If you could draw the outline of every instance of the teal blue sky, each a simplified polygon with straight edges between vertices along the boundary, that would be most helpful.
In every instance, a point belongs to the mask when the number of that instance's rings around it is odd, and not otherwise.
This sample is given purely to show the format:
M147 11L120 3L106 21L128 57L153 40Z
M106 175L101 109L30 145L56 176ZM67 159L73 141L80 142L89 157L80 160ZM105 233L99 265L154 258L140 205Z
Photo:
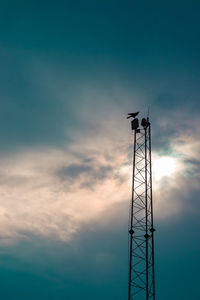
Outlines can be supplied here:
M130 1L126 0L76 1L7 1L0 2L0 199L0 286L2 299L67 299L72 300L89 299L127 299L128 274L127 225L130 190L129 184L131 157L131 131L125 118L127 112L138 111L145 115L149 105L153 132L153 159L164 155L172 157L176 165L174 173L154 182L156 237L156 291L158 300L197 299L199 294L199 207L200 123L199 119L200 39L200 1Z

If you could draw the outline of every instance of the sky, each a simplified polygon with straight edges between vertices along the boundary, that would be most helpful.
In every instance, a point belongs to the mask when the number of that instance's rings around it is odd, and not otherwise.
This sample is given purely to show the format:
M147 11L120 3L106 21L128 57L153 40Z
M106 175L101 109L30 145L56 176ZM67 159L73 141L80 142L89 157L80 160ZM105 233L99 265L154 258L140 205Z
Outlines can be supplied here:
M0 239L0 285L2 298L7 300L24 299L74 300L85 299L113 299L120 300L127 299L128 289L128 212L131 193L132 137L130 123L125 119L128 112L140 111L140 116L146 116L149 106L152 129L153 187L155 229L156 296L158 300L197 299L199 294L199 237L200 149L200 92L199 88L200 72L200 1L130 1L126 0L22 1L7 0L0 2Z

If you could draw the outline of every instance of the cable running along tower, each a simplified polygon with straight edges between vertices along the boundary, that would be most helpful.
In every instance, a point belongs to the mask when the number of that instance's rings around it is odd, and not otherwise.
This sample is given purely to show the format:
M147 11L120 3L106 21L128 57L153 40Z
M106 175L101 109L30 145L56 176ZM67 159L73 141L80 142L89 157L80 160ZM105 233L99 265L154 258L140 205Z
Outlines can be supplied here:
M155 300L155 283L154 260L154 237L153 214L152 191L152 179L151 156L151 125L147 116L147 119L143 118L141 122L141 128L139 125L139 121L136 117L140 112L128 114L128 118L133 118L131 122L131 128L134 136L133 149L133 168L132 191L132 195L130 208L129 225L129 281L128 300Z

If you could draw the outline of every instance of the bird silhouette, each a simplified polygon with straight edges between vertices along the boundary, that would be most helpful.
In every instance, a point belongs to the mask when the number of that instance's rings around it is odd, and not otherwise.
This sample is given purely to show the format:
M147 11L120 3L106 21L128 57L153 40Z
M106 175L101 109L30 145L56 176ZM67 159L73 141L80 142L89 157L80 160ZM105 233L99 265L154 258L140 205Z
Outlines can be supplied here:
M134 118L140 113L138 112L134 113L128 113L128 115L127 119L132 118L130 117Z

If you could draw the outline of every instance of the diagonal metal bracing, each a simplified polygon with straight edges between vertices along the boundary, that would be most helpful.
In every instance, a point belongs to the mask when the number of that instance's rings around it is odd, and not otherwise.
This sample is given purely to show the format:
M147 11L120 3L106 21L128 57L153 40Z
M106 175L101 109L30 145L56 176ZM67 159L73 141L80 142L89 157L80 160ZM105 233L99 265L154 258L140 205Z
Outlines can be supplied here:
M151 126L148 119L147 121L147 125L141 129L133 129L134 137L133 166L132 197L130 209L129 242L130 247L129 256L129 291L128 300L151 300L149 299L155 300L155 287L154 264L154 238L153 217L152 190L152 180L151 157Z

